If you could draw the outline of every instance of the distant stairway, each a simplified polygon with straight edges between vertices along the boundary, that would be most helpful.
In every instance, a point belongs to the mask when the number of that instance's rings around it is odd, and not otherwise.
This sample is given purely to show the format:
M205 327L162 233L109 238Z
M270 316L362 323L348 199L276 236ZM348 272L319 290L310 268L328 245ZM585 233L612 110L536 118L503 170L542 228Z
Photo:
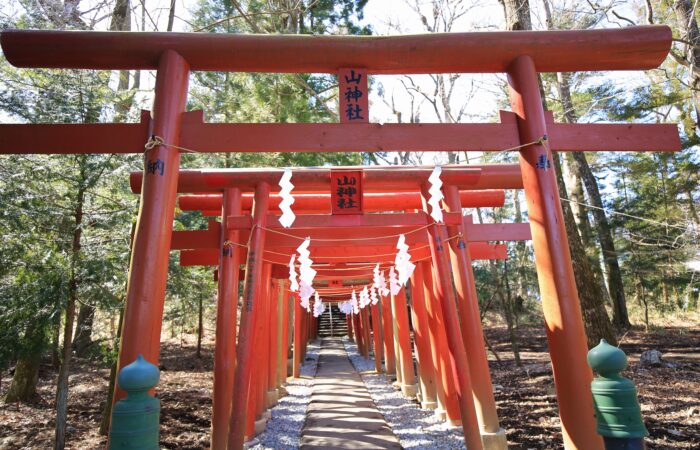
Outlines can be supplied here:
M326 310L323 315L319 319L319 337L323 338L330 337L341 337L347 335L347 323L345 314L340 312L336 304L328 303Z

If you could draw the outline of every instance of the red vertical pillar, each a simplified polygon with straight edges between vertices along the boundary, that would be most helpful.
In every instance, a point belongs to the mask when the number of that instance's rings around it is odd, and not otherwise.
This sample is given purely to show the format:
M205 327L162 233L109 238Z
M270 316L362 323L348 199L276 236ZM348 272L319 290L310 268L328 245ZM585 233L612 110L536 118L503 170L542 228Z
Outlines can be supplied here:
M303 321L302 317L306 312L301 306L298 294L294 294L294 313L293 342L293 366L292 375L295 379L300 377L300 368L302 359Z
M358 352L359 354L364 356L364 351L362 333L361 323L360 318L360 313L352 315L353 326L355 333L355 339L357 344Z
M379 314L379 303L371 305L371 319L372 333L374 349L375 369L377 373L382 373L382 350L381 333L381 318Z
M450 266L446 247L446 229L444 225L436 224L428 228L431 253L436 268L435 286L443 317L452 367L452 377L455 382L466 444L469 449L483 449L480 430L473 400L471 393L472 389L469 373L469 367L463 342L457 312L456 301L451 274L452 270ZM423 188L423 194L424 210L427 210L427 188Z
M267 397L269 377L268 378L269 365L270 329L269 325L270 317L270 300L272 288L271 283L271 271L272 267L270 263L265 262L263 265L263 285L261 307L258 312L260 316L257 322L257 342L258 346L254 358L258 360L259 364L259 369L255 378L257 385L256 410L256 419L263 419L263 414L267 407ZM256 425L256 435L262 430L260 425Z
M253 321L253 311L257 308L261 300L262 284L263 253L265 245L265 236L266 216L268 211L270 187L266 182L261 182L256 187L253 208L253 227L251 235L246 264L246 276L244 285L243 306L247 314L243 315L239 328L239 333L237 366L235 377L228 445L228 450L238 450L242 448L245 433L246 415L246 407L250 393L249 389L254 361L255 325Z
M352 319L351 314L346 314L346 320L348 332L348 338L350 342L354 342L353 332L352 325Z
M288 318L289 310L289 296L287 290L287 280L278 280L278 285L279 289L278 296L278 329L280 334L279 338L278 355L277 382L277 386L280 396L284 395L284 390L280 389L286 381L287 375L288 343L288 326L289 322Z
M269 346L268 383L267 384L267 406L271 407L276 404L278 396L277 387L278 348L279 344L278 321L279 284L278 280L272 280L269 299L270 310L268 315L269 321L267 325L270 337Z
M562 427L565 448L589 449L594 450L603 448L602 438L597 434L590 388L592 373L586 362L587 344L564 223L551 151L546 145L534 144L520 150L520 164L527 203L539 285ZM508 70L511 105L517 116L520 141L524 143L536 141L547 135L546 124L536 69L531 57L521 56L514 60Z
M430 266L429 262L418 262L410 280L411 298L411 309L414 334L414 341L419 370L419 376L421 388L421 407L425 409L436 409L437 405L436 400L435 373L435 369L430 350L430 341L428 329L429 325L426 308L426 301L424 289L424 265Z
M433 265L427 260L420 263L425 270L423 279L426 310L429 324L429 336L432 354L438 404L444 411L439 408L435 412L440 418L445 413L447 419L456 425L461 419L458 397L453 376L453 362L450 355L444 320L440 304L440 298L437 294L435 286Z
M158 145L144 153L145 168L141 192L140 208L134 237L119 358L119 369L133 362L140 354L151 363L158 365L163 311L179 168L179 153L177 149L163 145ZM182 114L185 110L188 86L189 65L179 54L169 50L161 54L156 80L153 113L153 134L161 138L165 143L175 145L179 143ZM125 395L115 384L115 402Z
M488 449L494 448L505 449L507 445L505 430L500 428L493 391L484 340L477 294L465 226L447 226L447 232L450 237L459 235L459 238L450 240L450 255L456 293L459 306L458 310L461 326L461 335L468 360L469 372L473 390L472 394L484 445ZM456 186L444 186L446 211L462 214L462 209L459 191Z
M369 353L372 343L370 332L369 315L369 309L371 309L367 306L361 310L361 321L363 332L363 340L365 344L365 357L369 359Z
M397 295L392 295L392 301L395 305L394 310L394 317L397 326L396 329L398 339L401 375L401 389L404 396L409 397L415 397L416 393L416 385L413 358L411 349L410 334L408 318L408 311L405 290L402 288Z
M391 305L391 296L388 295L381 298L381 316L383 327L383 336L384 350L385 366L387 374L396 374L396 365L393 330L393 317Z
M235 188L224 191L222 213L221 253L219 269L218 292L214 365L214 370L211 442L211 448L215 450L226 450L228 425L230 419L231 403L236 357L236 339L238 295L240 256L240 248L236 245L239 241L239 230L228 230L227 225L229 215L241 213L241 193L239 189Z
M303 312L302 319L303 323L302 324L302 331L303 335L302 344L302 353L301 351L302 359L302 364L305 359L306 353L307 348L309 340L309 332L310 322L309 318L311 313L305 310Z

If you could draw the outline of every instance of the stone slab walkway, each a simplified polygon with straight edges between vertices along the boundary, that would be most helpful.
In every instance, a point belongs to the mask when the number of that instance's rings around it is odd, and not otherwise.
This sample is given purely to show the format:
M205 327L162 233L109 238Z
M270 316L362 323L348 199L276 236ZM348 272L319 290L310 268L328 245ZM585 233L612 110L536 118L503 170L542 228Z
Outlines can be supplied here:
M382 415L378 411L363 382L351 363L340 338L331 338L323 340L310 403L307 410L306 422L302 431L301 449L401 449L398 439L393 433Z

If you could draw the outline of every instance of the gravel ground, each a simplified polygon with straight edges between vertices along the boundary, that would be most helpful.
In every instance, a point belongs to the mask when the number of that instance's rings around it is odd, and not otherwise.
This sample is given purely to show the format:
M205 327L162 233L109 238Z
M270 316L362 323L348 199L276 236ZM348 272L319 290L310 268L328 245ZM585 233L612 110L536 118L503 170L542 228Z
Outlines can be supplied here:
M275 407L271 409L272 419L267 423L265 431L245 445L250 449L257 450L267 449L282 450L299 449L301 432L305 422L307 407L310 401L319 356L320 340L308 343L306 359L301 368L301 379L290 379L285 388L289 394L280 399Z
M376 374L373 359L365 360L359 353L355 344L345 340L344 344L351 361L363 380L378 409L383 415L404 448L409 449L465 449L463 434L461 428L451 428L436 418L431 410L424 410L419 408L418 404L404 397L401 392L392 387L390 382L384 374Z

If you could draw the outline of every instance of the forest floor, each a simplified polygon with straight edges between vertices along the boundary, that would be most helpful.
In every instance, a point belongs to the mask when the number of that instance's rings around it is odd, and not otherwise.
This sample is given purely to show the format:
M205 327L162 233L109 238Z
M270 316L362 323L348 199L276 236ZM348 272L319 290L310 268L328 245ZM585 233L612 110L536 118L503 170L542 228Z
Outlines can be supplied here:
M630 364L624 375L632 379L637 386L645 422L651 434L647 441L650 449L700 448L700 326L658 328L648 333L634 329L624 337L621 347L629 356ZM548 362L546 338L541 328L529 327L520 330L523 367L515 367L504 328L489 328L485 333L501 359L500 363L494 359L491 364L499 412L503 427L507 429L510 449L553 449L561 447L561 435L551 372ZM208 448L209 421L211 412L212 360L212 341L206 340L201 359L195 358L194 337L187 335L183 341L169 341L163 344L161 366L162 371L158 396L162 401L161 422L161 448L193 449ZM54 428L54 391L56 373L48 364L42 366L37 394L30 403L0 404L0 449L44 449L52 447ZM110 370L88 360L76 359L72 368L66 449L103 449L107 439L97 433ZM642 368L638 362L640 353L654 348L662 352L666 367ZM3 374L0 396L4 396L10 381L8 372Z

